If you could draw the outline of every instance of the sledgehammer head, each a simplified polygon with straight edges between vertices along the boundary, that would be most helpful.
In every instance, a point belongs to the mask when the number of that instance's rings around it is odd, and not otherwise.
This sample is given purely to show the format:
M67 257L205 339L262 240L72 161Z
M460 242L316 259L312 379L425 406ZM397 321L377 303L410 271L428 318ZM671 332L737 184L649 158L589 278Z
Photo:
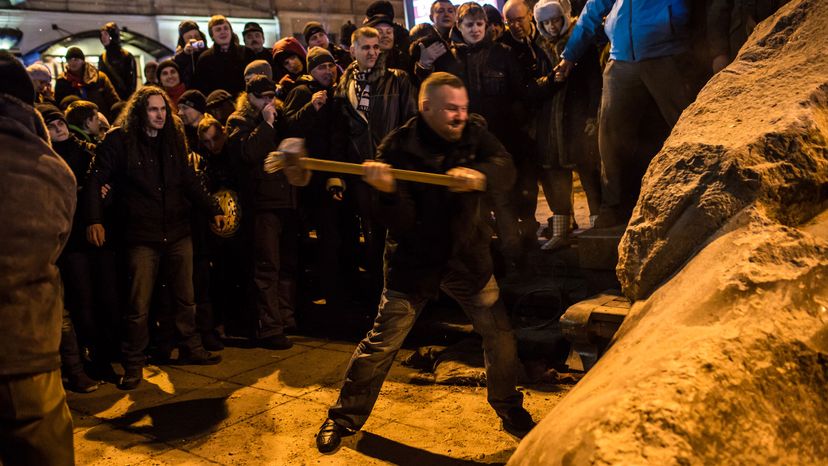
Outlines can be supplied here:
M283 171L290 184L297 186L306 186L310 180L311 172L303 168L301 164L301 158L306 157L305 141L301 138L285 138L279 145L276 151L269 153L266 157L264 163L264 171L267 173L274 173L281 170Z

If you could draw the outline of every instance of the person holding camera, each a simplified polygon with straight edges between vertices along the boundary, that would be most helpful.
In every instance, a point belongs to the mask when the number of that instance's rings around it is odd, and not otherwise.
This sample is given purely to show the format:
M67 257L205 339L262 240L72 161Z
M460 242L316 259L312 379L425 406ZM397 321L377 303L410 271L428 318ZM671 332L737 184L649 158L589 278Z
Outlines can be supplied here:
M200 56L206 49L207 39L195 21L189 20L184 20L179 25L178 29L179 33L179 37L175 55L173 59L178 68L178 72L180 75L180 80L186 88L191 86L194 78L197 63Z
M199 89L204 95L208 95L215 90L222 89L235 96L245 90L244 73L246 64L244 56L244 48L240 45L238 36L234 33L231 23L223 15L213 15L208 23L208 32L214 45L201 54L196 65L194 84L189 87Z

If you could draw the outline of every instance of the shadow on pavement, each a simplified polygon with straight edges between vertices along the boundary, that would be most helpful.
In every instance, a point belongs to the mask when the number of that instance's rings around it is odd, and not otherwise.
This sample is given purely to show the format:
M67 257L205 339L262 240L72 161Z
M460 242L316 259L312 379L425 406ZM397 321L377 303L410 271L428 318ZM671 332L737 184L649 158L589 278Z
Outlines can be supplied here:
M114 419L108 422L121 429L134 433L152 437L162 442L169 442L193 438L212 432L229 414L226 402L228 396L214 398L202 398L168 403L129 412L120 417ZM144 421L145 416L149 421Z
M434 453L397 442L369 432L362 432L360 437L352 448L358 452L376 459L399 465L426 465L433 466L492 465L505 464L505 462L482 462L466 459L460 459ZM515 450L503 451L487 456L499 458L508 459Z

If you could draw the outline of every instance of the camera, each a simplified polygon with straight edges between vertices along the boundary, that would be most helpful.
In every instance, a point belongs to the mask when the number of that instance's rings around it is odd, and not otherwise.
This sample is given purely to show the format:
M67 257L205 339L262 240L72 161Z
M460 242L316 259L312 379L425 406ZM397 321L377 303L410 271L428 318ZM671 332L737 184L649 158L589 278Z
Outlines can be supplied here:
M205 47L205 42L202 40L199 40L195 41L191 41L191 46L195 49L204 49Z

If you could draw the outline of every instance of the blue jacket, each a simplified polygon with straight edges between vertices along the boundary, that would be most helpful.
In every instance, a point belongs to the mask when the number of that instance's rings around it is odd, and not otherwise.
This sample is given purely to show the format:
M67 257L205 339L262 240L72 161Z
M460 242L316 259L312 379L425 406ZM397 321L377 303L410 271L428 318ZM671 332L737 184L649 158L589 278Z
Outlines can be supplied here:
M690 12L687 0L588 0L572 33L566 48L562 55L567 61L577 62L591 44L599 29L605 16L604 29L611 43L610 59L635 62L643 60L678 54L686 50L689 31Z

